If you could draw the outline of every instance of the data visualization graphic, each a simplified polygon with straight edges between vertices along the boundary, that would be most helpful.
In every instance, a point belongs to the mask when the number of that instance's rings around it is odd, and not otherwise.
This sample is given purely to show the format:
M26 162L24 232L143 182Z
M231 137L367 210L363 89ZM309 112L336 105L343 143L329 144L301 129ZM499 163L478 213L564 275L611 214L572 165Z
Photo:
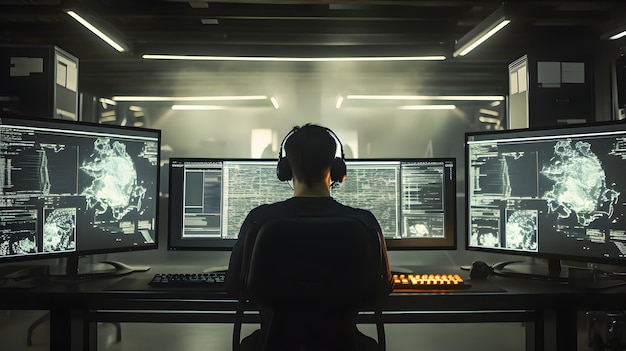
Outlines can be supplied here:
M111 142L110 138L99 138L94 141L94 153L87 159L83 161L80 167L81 171L93 178L92 183L84 189L81 195L85 196L87 201L87 208L94 209L97 215L101 215L110 211L113 218L119 220L132 210L137 210L141 208L141 202L146 192L146 188L137 184L137 173L133 160L126 150L126 145L118 141Z
M331 196L342 204L371 211L378 220L385 238L398 243L403 239L430 240L429 245L450 247L454 245L455 231L454 225L456 204L454 159L404 159L400 160L380 159L355 159L346 161L349 176L346 180L331 187ZM249 211L258 206L285 200L293 196L293 190L288 183L279 181L276 174L276 160L242 159L170 159L170 246L175 247L193 248L204 247L229 247L226 243L218 241L237 239L242 224Z
M599 158L591 149L591 144L584 141L578 141L574 143L570 139L562 141L556 141L554 148L554 154L549 163L544 164L540 172L554 183L549 191L544 193L543 197L548 203L548 209L562 219L575 215L580 226L587 226L601 217L613 217L613 207L617 202L621 192L607 188L605 171Z
M58 125L54 122L27 120L9 124L8 119L0 119L0 257L18 257L32 255L109 250L118 248L151 245L155 244L159 156L159 137L125 134L123 130L118 134L112 133L108 127L73 125Z
M625 133L616 131L597 131L543 135L539 132L522 132L470 136L467 141L468 183L468 247L489 248L540 254L551 253L574 257L585 256L600 258L626 258L626 224L623 219L626 212L624 196L626 189Z

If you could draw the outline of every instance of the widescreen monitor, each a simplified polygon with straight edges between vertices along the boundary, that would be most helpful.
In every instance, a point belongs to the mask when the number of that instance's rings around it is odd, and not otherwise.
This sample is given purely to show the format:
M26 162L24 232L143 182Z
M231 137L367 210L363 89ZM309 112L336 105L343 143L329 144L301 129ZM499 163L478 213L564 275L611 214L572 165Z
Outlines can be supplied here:
M157 248L157 237L159 182L160 131L156 130L47 119L16 118L0 116L0 262L68 256L68 270L76 269L78 257L82 255Z
M332 197L344 204L372 211L380 223L389 249L456 249L456 187L455 158L438 159L347 159L348 178L331 189ZM227 250L232 248L238 236L240 227L249 211L259 205L284 200L292 196L294 192L288 183L279 181L276 174L277 159L199 159L170 158L169 223L168 247L172 250Z
M626 124L621 121L548 128L466 133L466 217L467 249L544 258L558 270L561 260L615 264L626 264L626 208L624 198L626 194Z

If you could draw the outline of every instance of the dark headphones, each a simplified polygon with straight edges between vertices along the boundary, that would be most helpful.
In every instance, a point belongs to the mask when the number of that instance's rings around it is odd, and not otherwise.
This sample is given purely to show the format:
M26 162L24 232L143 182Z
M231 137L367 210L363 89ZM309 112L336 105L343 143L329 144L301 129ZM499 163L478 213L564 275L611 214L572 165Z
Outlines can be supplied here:
M332 162L331 167L331 181L334 183L342 182L346 178L347 170L343 145L335 133L328 128L322 127L335 139L340 148L341 153L341 157L335 157ZM292 179L293 175L288 159L283 154L283 149L288 138L300 130L301 127L296 126L286 135L280 145L279 156L277 167L277 176L280 181L287 181ZM312 124L307 124L302 127L308 126Z

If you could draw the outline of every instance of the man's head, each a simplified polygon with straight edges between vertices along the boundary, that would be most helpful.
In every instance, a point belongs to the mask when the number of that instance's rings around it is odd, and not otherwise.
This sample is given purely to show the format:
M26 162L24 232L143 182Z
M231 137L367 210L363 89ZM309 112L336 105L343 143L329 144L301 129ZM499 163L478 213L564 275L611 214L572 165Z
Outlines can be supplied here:
M318 125L311 124L307 124L299 128L296 127L287 137L284 143L286 158L293 177L310 187L325 180L329 171L332 169L333 173L333 180L342 180L345 175L345 164L342 158L335 159L337 146L337 142L329 129Z

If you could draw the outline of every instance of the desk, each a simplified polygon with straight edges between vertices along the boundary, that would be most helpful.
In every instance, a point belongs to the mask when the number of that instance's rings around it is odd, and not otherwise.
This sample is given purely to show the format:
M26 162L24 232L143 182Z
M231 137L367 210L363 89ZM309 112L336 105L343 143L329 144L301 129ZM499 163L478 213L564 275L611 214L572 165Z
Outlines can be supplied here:
M602 290L578 289L568 285L549 282L498 277L493 277L486 281L472 281L472 289L450 293L393 293L382 307L385 323L512 322L519 321L527 322L527 349L569 351L576 349L577 311L626 310L626 286ZM165 323L182 322L229 323L233 321L236 301L222 292L193 290L161 291L152 289L128 290L112 291L106 289L122 279L132 280L139 284L146 283L154 273L137 273L125 277L74 282L56 282L32 289L0 289L0 309L50 310L50 351L59 351L96 349L96 322L161 322ZM362 314L362 322L371 322L371 314ZM247 314L246 321L255 321L255 314Z

